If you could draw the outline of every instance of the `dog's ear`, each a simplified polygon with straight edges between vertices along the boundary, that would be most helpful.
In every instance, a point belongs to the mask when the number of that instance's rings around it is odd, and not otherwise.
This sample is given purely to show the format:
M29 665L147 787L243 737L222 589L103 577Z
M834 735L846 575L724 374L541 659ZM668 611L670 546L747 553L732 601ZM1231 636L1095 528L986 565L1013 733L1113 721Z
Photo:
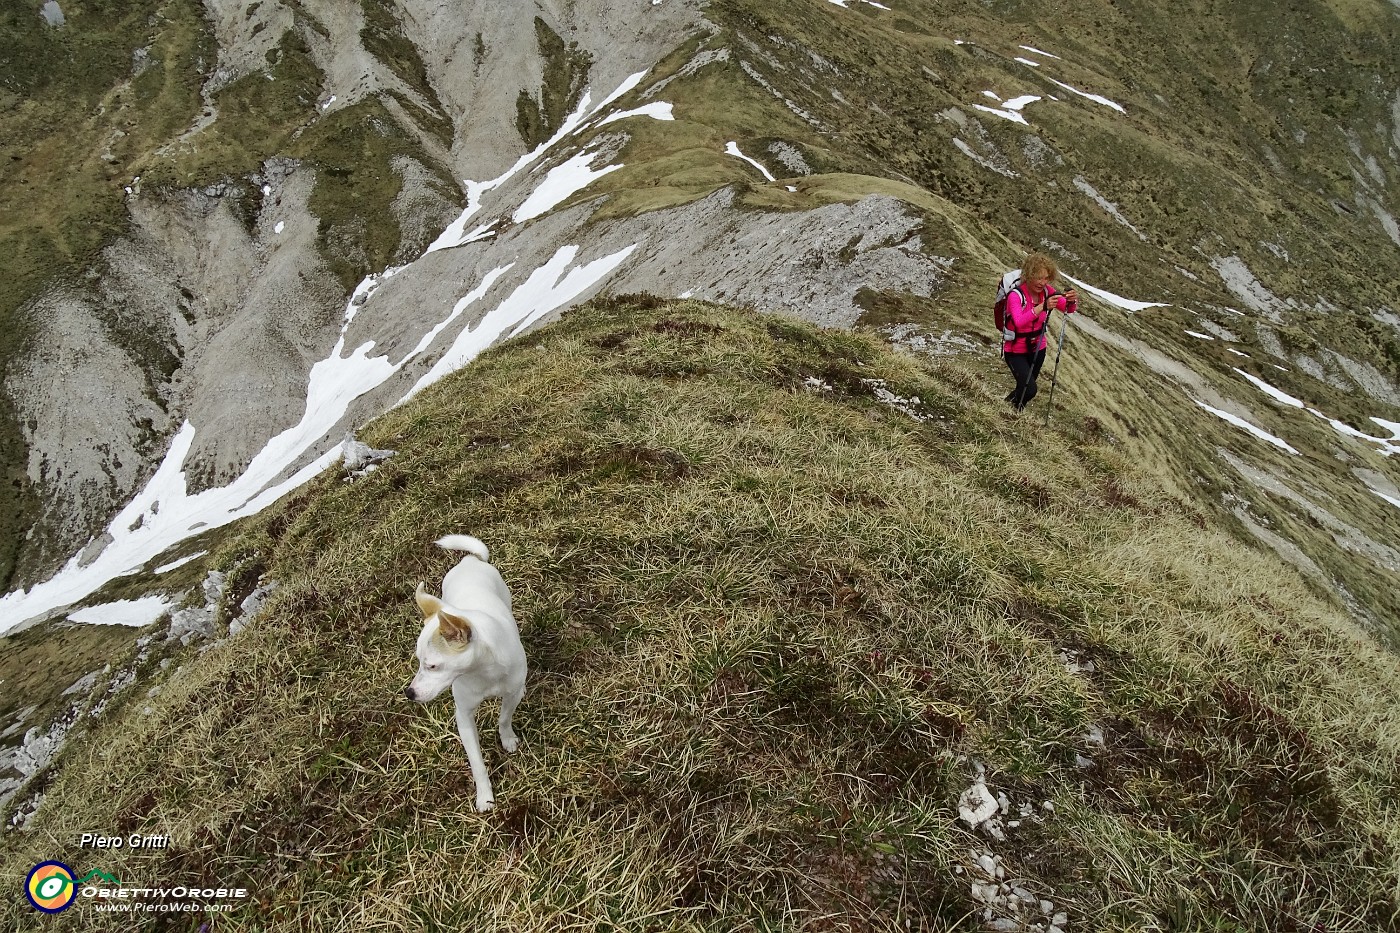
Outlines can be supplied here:
M444 609L439 612L439 633L446 641L466 643L470 641L472 631L470 622L465 618L455 615Z
M441 601L426 592L424 584L420 582L417 587L415 594L416 601L425 619L430 617L441 609Z

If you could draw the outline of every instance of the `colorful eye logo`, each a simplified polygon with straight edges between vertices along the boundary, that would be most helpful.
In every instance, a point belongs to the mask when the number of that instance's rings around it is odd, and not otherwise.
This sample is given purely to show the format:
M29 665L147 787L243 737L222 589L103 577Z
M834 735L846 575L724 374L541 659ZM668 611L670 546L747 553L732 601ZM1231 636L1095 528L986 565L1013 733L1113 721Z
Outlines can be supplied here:
M76 895L76 887L72 870L65 864L54 861L37 864L29 874L26 881L25 893L34 908L45 913L58 913L72 905Z

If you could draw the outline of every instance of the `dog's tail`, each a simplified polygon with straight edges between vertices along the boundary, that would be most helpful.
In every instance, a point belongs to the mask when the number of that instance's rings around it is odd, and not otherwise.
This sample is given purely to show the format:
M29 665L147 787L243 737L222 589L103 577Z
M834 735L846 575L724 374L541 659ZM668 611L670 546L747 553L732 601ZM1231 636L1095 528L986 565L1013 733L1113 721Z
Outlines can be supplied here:
M463 551L471 554L483 561L489 563L489 550L483 542L471 535L446 535L435 542L438 546L446 550Z

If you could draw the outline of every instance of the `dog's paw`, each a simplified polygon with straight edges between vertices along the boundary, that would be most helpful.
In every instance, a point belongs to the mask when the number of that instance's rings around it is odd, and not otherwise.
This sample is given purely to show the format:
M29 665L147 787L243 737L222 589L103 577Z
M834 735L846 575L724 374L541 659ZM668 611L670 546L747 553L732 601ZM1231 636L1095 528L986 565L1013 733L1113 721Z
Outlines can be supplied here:
M516 734L512 731L503 731L500 735L501 744L504 750L509 753L514 753L518 748L520 743Z

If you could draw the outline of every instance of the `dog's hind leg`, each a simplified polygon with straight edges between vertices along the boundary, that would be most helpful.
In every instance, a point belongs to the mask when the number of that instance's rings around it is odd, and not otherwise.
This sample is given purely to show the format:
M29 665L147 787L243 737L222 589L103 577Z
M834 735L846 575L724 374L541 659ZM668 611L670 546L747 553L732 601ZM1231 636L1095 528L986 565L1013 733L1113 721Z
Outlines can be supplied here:
M498 731L502 747L508 752L512 753L518 749L519 740L512 726L512 718L516 707L523 697L524 691L523 682L518 689L507 691L502 698L498 726Z
M474 715L481 698L467 695L465 690L459 690L459 681L454 684L454 698L456 702L456 719L461 740L464 746L474 779L476 791L475 804L477 810L483 812L491 809L494 804L494 793L481 749Z

